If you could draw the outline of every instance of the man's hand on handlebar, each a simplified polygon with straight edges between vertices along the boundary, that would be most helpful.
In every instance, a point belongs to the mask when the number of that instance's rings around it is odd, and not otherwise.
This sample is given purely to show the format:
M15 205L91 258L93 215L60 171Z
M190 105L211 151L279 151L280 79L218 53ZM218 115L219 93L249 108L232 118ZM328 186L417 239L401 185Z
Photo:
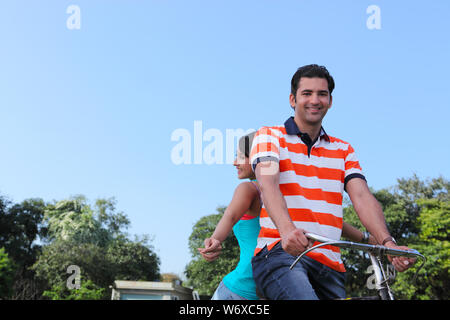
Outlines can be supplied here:
M305 231L299 228L295 228L289 232L282 238L281 242L283 250L293 256L297 256L299 255L310 247L311 247L314 241L309 239L305 235Z
M407 270L408 269L413 266L417 259L413 258L401 257L395 257L387 255L388 259L399 273ZM386 242L385 247L402 250L411 250L411 249L405 246L398 246L393 242Z

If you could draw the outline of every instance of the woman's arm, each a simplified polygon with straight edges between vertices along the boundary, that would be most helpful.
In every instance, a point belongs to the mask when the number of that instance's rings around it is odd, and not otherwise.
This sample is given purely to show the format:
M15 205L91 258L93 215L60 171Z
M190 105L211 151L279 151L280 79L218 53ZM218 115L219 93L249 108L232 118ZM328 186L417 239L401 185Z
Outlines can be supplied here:
M249 182L243 182L235 190L232 200L228 206L210 238L205 239L204 243L205 247L203 248L198 248L201 255L208 261L213 261L220 255L221 249L221 242L223 242L231 231L233 227L249 209L251 205L258 193L255 187Z
M364 242L363 240L364 234L360 230L345 222L344 221L342 231L342 235L343 237L355 242ZM378 244L377 243L375 239L372 235L369 235L368 243L374 245Z

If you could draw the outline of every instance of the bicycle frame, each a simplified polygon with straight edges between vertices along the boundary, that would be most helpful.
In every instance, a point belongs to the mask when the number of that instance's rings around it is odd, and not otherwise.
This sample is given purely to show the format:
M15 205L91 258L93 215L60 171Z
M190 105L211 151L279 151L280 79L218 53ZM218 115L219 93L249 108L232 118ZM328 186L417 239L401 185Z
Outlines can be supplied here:
M290 267L291 270L304 255L313 250L327 245L331 245L343 248L347 248L360 250L369 253L370 258L373 268L376 282L375 285L381 300L394 300L394 297L388 284L388 279L382 267L380 258L384 255L399 256L414 258L418 257L423 260L422 264L418 268L414 277L414 281L415 281L420 270L426 262L426 258L416 250L404 250L394 249L378 245L372 245L340 240L335 240L312 233L304 233L308 238L322 243L319 244L308 249L298 256L294 262Z
M381 300L394 300L394 297L392 292L389 286L388 281L389 280L386 276L384 272L380 258L370 253L369 255L372 264L375 277L375 285Z

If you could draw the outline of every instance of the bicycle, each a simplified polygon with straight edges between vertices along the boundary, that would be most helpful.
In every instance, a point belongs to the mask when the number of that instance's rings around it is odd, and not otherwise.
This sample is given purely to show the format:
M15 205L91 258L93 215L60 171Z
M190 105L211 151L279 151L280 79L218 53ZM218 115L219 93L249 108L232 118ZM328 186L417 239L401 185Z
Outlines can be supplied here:
M413 281L417 279L418 274L420 270L426 262L426 258L415 249L408 250L392 249L384 246L359 243L348 241L330 239L326 237L311 233L304 234L310 239L317 241L321 243L310 248L300 254L290 267L291 270L305 254L318 248L328 245L332 245L341 248L346 248L360 250L369 253L370 259L373 267L375 278L375 287L378 293L378 299L385 300L394 300L394 296L388 283L389 279L384 271L381 260L382 255L401 256L412 258L420 258L424 261L418 268L414 276ZM355 299L365 299L363 298L352 298ZM368 297L368 299L372 299L372 297Z

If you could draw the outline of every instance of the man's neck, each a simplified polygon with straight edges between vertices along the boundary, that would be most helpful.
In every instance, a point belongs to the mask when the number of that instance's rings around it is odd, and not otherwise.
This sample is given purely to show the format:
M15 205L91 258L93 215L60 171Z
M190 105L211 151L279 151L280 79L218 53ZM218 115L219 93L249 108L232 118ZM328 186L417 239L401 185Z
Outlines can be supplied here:
M321 122L319 124L315 125L313 125L305 124L301 122L294 116L294 120L298 128L302 133L307 133L313 142L314 141L315 141L319 135L322 127Z

